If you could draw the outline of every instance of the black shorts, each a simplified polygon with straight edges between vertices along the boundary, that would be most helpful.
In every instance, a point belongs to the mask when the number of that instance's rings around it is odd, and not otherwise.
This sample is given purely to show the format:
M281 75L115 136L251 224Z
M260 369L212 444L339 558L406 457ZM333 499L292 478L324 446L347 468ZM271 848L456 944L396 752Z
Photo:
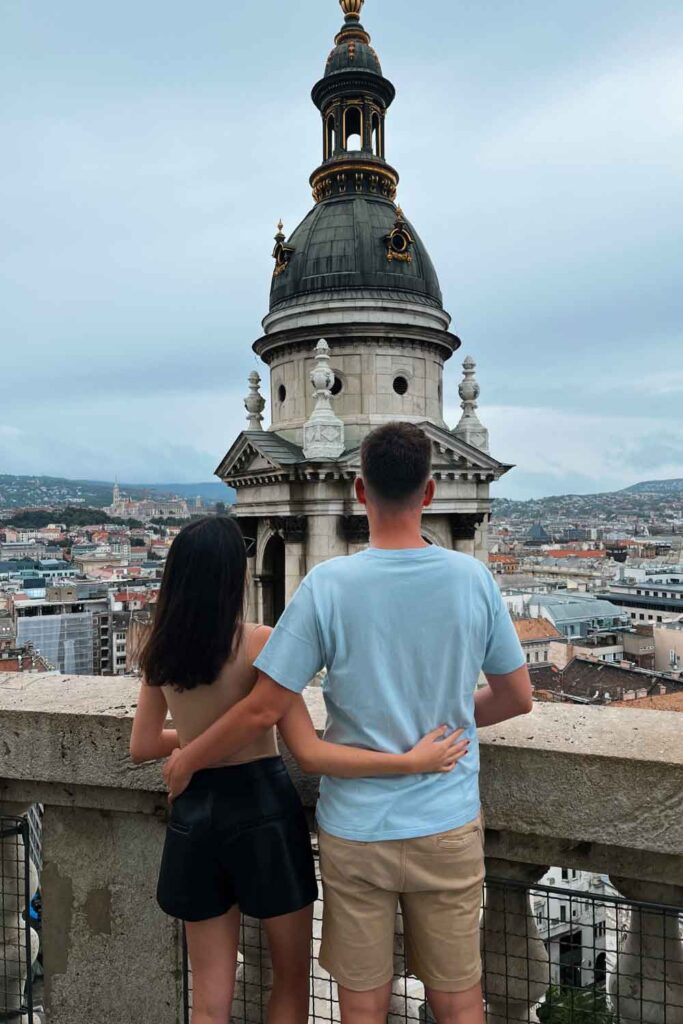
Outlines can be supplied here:
M275 757L238 766L210 769L196 773L188 789L174 802L169 820L156 897L163 912L184 921L195 922L221 916L237 904L246 916L264 919L295 912L313 903L318 894L309 830L304 810L281 757Z

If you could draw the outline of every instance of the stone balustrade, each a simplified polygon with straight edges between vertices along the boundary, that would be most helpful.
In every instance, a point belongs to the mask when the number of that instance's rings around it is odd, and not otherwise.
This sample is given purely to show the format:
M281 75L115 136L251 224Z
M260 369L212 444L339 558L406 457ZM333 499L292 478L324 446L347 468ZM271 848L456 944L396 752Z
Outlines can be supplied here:
M158 765L132 766L127 750L138 683L133 679L18 675L0 677L0 813L18 813L33 802L43 803L43 948L49 1024L91 1024L115 1018L125 1024L179 1024L182 1020L182 969L178 928L155 905L155 887L167 805ZM550 864L609 874L617 890L629 899L683 906L683 720L673 713L538 704L531 716L482 731L482 792L486 821L486 847L490 875L524 883L499 894L495 886L490 890L482 926L489 1022L534 1021L534 1008L547 988L547 956L527 895ZM683 1024L683 953L679 915L635 911L611 982L611 997L624 1024L639 1021ZM317 783L292 768L305 803L314 808ZM325 715L320 691L311 690L307 699L318 729Z

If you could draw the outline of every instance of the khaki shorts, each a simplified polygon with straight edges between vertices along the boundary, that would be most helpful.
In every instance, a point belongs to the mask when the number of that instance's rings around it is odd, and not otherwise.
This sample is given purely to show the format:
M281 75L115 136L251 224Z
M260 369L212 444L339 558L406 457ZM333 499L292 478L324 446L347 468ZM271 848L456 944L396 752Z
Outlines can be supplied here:
M462 993L480 981L482 972L479 929L484 873L483 827L480 818L466 825L448 832L414 839L365 843L341 839L320 831L319 839L324 897L323 936L319 962L341 986L354 991L368 991L382 986L394 977L394 937L398 904L402 909L408 970L432 990Z

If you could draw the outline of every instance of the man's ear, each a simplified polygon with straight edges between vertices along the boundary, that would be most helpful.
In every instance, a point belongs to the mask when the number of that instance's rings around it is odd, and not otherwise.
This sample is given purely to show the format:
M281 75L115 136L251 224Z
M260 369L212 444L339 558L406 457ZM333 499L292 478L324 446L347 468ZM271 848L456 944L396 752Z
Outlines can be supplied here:
M436 484L434 479L430 478L426 485L422 505L423 509L429 507L433 502L436 492Z
M359 503L363 505L367 505L367 497L363 479L360 476L356 478L354 486L356 497Z

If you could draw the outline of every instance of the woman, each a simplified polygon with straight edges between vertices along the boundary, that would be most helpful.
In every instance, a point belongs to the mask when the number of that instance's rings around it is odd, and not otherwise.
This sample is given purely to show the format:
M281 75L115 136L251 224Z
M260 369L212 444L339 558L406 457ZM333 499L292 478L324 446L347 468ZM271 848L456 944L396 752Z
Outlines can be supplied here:
M275 730L269 730L233 757L195 775L190 786L172 805L159 878L158 899L163 911L184 921L193 976L194 1024L218 1024L229 1020L235 980L240 912L263 920L273 965L273 984L268 1016L269 1024L305 1024L308 1018L309 966L313 903L318 893L306 814L279 755ZM141 657L143 680L131 740L131 756L136 763L170 756L173 750L190 742L251 691L258 675L253 666L271 631L266 627L243 622L247 569L246 547L235 519L222 517L201 519L184 528L171 546L161 587L154 624ZM349 777L450 771L468 749L459 732L445 739L445 728L436 730L405 755L392 755L327 743L318 738L302 699L278 726L288 747L309 772ZM164 728L169 711L175 728Z

